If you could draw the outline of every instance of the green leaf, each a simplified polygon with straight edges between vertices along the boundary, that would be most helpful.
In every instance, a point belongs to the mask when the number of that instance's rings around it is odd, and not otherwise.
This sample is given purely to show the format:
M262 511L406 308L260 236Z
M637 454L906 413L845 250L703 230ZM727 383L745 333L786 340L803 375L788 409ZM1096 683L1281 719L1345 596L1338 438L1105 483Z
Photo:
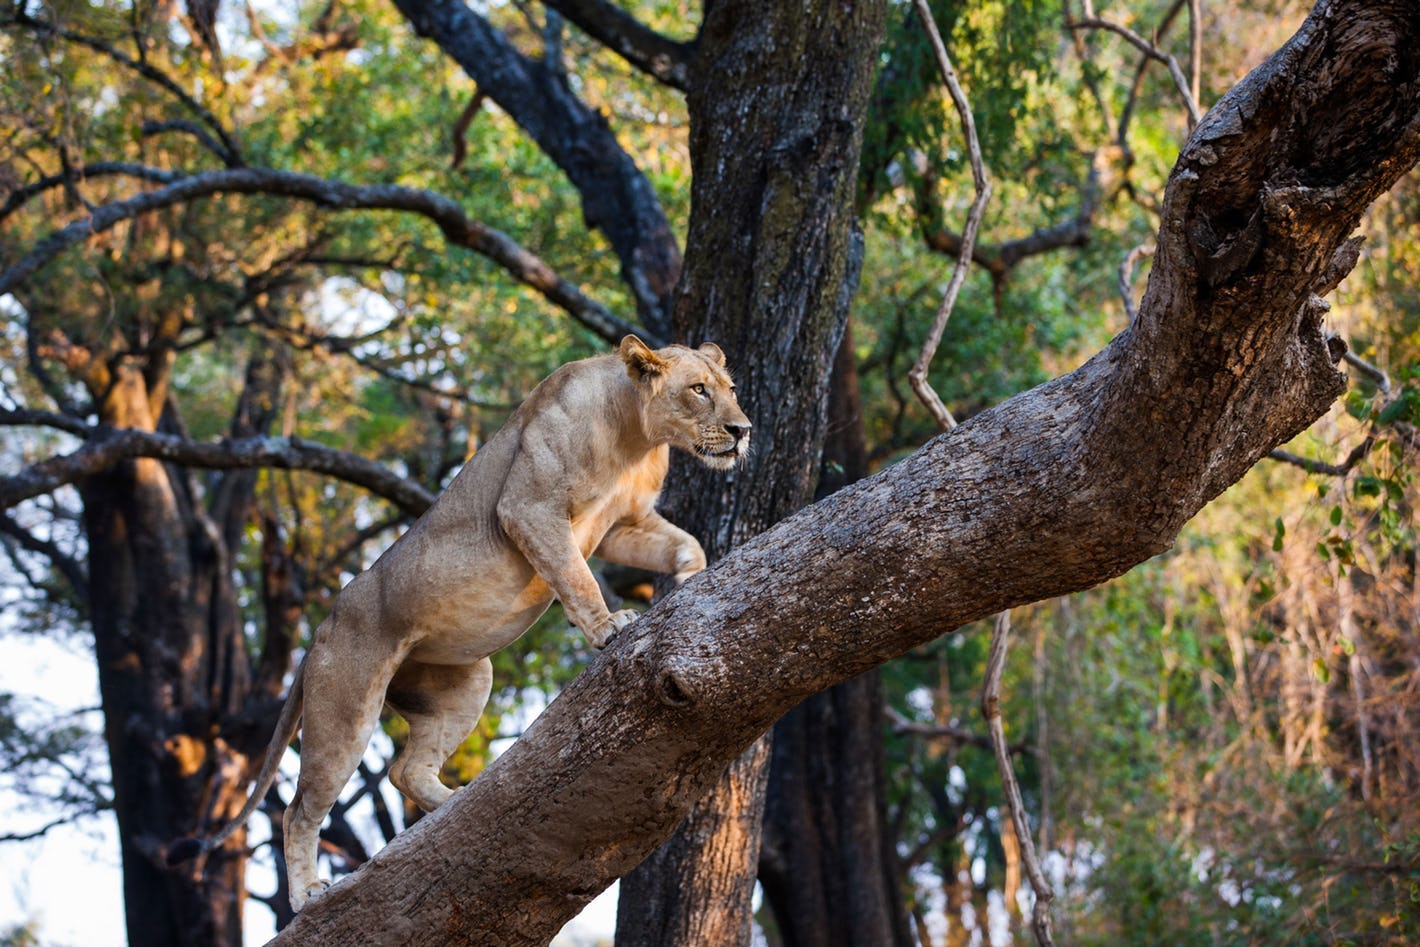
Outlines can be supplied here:
M1356 482L1353 488L1353 495L1358 498L1365 497L1375 497L1380 495L1383 489L1383 481L1373 476L1366 475L1357 478Z

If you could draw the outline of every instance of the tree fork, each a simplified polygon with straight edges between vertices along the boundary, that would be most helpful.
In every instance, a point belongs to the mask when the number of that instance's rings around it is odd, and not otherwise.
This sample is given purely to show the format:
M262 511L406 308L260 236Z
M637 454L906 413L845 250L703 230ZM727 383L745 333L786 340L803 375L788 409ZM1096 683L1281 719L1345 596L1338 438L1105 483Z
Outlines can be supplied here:
M1323 1L1294 38L1207 114L1179 158L1166 195L1158 256L1136 322L1082 368L984 412L900 463L799 513L748 542L665 600L596 658L505 755L467 788L306 909L276 943L311 945L367 940L542 945L582 906L664 839L730 761L794 703L956 627L1003 609L1099 584L1168 547L1186 521L1271 449L1321 416L1342 388L1311 298L1334 283L1356 250L1345 240L1367 206L1415 164L1420 152L1420 11L1411 2Z

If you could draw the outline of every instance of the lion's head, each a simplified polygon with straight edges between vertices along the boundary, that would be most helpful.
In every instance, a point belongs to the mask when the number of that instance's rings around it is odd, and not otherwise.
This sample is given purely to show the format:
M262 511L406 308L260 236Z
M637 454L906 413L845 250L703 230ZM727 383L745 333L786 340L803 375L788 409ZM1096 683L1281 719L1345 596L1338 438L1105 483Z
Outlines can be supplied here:
M642 415L646 434L655 441L672 444L694 454L711 467L724 470L731 468L747 454L751 424L737 403L734 384L725 368L725 356L719 347L710 342L693 349L676 344L654 351L633 334L622 339L619 350L628 374L642 392Z

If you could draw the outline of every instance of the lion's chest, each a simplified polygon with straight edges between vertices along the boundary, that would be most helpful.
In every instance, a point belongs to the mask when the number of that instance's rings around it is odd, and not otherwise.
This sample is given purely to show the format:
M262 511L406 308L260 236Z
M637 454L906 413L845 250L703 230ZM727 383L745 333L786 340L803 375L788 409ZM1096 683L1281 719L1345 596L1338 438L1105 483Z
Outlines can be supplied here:
M578 549L584 558L590 556L611 528L619 522L639 519L652 511L665 474L665 461L654 452L636 464L625 467L614 475L604 477L573 494L570 515L572 532Z

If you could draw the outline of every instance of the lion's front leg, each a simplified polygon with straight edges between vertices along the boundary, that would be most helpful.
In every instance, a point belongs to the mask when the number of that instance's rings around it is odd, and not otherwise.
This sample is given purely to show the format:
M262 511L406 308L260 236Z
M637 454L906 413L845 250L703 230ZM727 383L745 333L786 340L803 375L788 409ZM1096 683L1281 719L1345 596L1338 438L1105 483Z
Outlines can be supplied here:
M706 567L706 558L702 548L697 540L653 511L637 520L615 524L608 532L594 553L605 561L672 575L678 585Z
M597 582L576 544L569 520L560 508L547 504L499 502L498 513L500 526L536 572L549 586L561 602L569 622L580 629L592 647L600 649L635 617L635 612L623 610L613 614L608 610Z

